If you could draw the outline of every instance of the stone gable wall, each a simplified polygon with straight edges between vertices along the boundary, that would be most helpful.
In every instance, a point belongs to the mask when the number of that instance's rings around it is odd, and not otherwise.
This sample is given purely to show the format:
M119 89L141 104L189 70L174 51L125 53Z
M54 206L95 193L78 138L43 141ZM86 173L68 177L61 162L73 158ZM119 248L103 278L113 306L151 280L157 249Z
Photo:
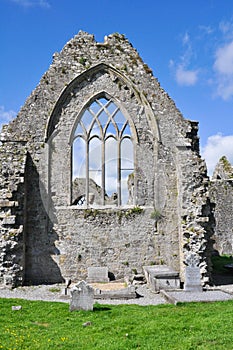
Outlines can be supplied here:
M203 283L207 283L209 275L208 263L209 255L208 240L212 231L208 225L211 215L211 208L208 197L206 167L200 157L197 133L197 123L185 120L175 105L153 76L149 67L143 62L135 49L122 35L113 34L106 37L104 43L97 43L92 35L81 32L67 43L61 53L54 55L52 64L26 102L16 119L4 128L2 137L7 141L14 142L16 151L20 141L26 142L26 147L29 155L24 177L25 191L25 219L24 224L25 254L21 266L26 281L33 283L62 281L64 277L79 279L86 275L87 267L97 263L107 265L110 271L118 277L135 269L140 270L142 266L150 263L167 264L179 271L183 279L185 253L193 251L200 255L202 271ZM113 98L135 129L134 140L136 158L135 165L138 176L138 204L144 209L141 214L126 217L125 208L113 212L100 209L96 215L84 218L86 212L71 206L71 136L85 105L98 94L106 94ZM162 215L156 224L150 216L155 209ZM19 249L18 257L23 256Z

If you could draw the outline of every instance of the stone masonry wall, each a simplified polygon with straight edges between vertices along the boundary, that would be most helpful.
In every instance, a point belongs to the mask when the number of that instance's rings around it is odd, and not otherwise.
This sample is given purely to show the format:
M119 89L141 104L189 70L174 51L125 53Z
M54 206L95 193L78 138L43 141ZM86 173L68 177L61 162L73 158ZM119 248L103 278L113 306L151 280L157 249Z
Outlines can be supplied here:
M213 247L212 244L212 238L214 226L213 208L213 204L209 197L208 186L209 183L207 175L206 163L199 157L193 157L188 148L179 148L177 156L179 159L180 168L179 179L179 189L180 203L182 203L180 210L182 220L180 234L180 247L182 250L181 254L182 258L179 262L185 261L188 255L191 253L197 254L200 260L200 266L203 285L210 282L211 272L211 256Z
M24 221L25 217L24 206L25 202L24 195L24 177L26 158L26 149L24 143L14 142L3 142L0 146L0 228L1 235L0 244L0 283L9 286L14 286L21 285L24 281L24 276L25 258L24 254L25 250L24 233Z
M21 246L23 272L17 273L21 279L23 273L27 283L58 282L69 276L78 279L85 275L88 266L99 264L107 265L117 277L136 268L140 270L145 263L167 264L179 271L183 277L185 252L194 251L200 255L202 271L203 283L208 282L208 241L211 231L208 227L210 212L205 165L200 158L196 123L185 120L175 105L153 76L152 72L125 37L117 33L107 36L103 43L97 43L93 35L81 32L67 43L61 52L54 55L52 64L26 102L16 119L4 129L5 141L13 142L16 151L20 145L19 141L23 140L27 142L28 157L25 174L25 211L24 232L25 248ZM135 169L137 176L137 203L143 210L140 214L132 213L128 215L126 208L117 208L112 212L102 208L93 215L71 206L71 145L72 134L85 106L96 96L109 96L118 105L134 129ZM159 213L159 220L151 220L152 212ZM187 231L193 233L187 238ZM4 268L5 275L10 268ZM18 213L20 222L23 215ZM4 159L6 150L1 154ZM22 200L20 189L18 194Z
M58 208L57 215L59 226L55 225L55 230L59 236L59 240L57 246L59 253L53 258L61 268L62 274L65 278L70 278L74 280L87 277L87 266L107 266L110 272L114 275L116 279L129 275L136 271L142 274L142 266L145 265L161 264L161 257L159 253L156 249L155 225L154 220L150 217L152 209L140 209L135 208L122 210L111 209L105 210L92 209L80 210L73 208Z

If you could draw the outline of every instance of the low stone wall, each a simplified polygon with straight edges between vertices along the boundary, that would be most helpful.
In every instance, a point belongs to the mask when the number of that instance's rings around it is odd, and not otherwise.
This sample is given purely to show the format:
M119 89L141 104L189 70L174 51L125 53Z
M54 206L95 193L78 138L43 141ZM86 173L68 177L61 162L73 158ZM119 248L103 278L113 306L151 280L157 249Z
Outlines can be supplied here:
M152 208L146 208L140 211L136 208L121 210L116 210L112 209L106 210L82 210L74 208L57 208L56 214L57 222L54 226L54 232L59 238L56 244L59 254L53 257L59 266L64 277L74 280L79 280L87 277L87 266L107 266L109 271L117 279L137 273L142 273L142 266L146 265L166 263L165 258L161 253L169 249L172 237L162 237L163 241L159 236L155 229L155 221L151 217ZM173 265L177 265L180 257L174 256ZM178 242L173 242L174 246L178 246Z

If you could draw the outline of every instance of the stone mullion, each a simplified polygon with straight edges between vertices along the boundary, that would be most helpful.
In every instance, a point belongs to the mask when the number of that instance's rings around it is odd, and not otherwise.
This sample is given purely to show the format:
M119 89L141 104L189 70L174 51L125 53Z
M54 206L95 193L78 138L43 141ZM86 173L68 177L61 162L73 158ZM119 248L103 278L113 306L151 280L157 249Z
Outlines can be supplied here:
M103 137L102 139L102 205L106 204L105 203L105 141Z
M91 140L87 139L86 144L86 204L88 208L89 205L89 141Z
M118 143L117 148L118 146L117 155L117 186L118 202L118 206L122 205L121 204L121 141L118 137Z
M136 147L132 139L133 138L130 138L133 144L134 160L133 169L134 183L134 187L133 191L134 189L133 198L133 204L136 205L138 204L137 197L137 177L138 179L136 168L137 170L137 164L136 151Z

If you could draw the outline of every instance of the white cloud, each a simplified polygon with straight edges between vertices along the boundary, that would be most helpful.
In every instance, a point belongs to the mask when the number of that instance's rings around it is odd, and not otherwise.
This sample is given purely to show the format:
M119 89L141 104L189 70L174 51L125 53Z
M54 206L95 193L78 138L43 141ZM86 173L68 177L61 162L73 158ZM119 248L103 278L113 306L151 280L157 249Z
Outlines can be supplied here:
M216 95L221 97L224 101L228 100L233 97L233 77L229 77L219 76L217 79L217 88Z
M223 136L221 133L208 137L207 143L202 149L202 155L203 157L206 161L209 175L212 175L213 172L215 167L219 160L222 156L226 156L229 161L233 164L233 135Z
M16 117L17 113L16 112L12 110L6 111L5 110L4 106L0 106L0 131L1 129L3 124L6 124L10 121L15 117Z
M216 52L216 58L214 64L214 69L221 74L232 75L233 73L233 41L227 44L222 47L218 48Z
M9 0L12 2L19 4L19 5L24 7L26 8L33 7L38 6L36 7L50 8L50 5L48 1L44 0Z
M220 21L219 27L220 31L224 36L225 40L228 39L228 40L232 38L233 36L233 22L231 21L222 21L221 23Z
M233 41L232 41L220 47L216 50L215 55L215 61L213 67L216 74L217 91L217 95L226 100L230 99L233 95Z
M183 37L182 39L183 45L185 45L189 43L190 39L189 34L186 32Z
M171 58L169 61L169 68L172 69L174 67L175 63Z
M181 65L179 65L176 70L176 80L179 85L184 85L188 86L195 85L198 79L198 71L196 70L190 70L186 69Z
M200 24L199 29L204 35L209 35L213 33L214 31L214 30L211 26L201 25Z
M195 57L195 54L193 50L192 45L189 34L185 32L181 39L182 40L182 44L184 48L183 54L179 57L179 62L175 62L174 60L170 59L169 64L169 68L172 70L175 77L176 82L180 85L187 86L192 86L196 84L198 80L198 78L199 70L195 70L189 68L193 58Z

